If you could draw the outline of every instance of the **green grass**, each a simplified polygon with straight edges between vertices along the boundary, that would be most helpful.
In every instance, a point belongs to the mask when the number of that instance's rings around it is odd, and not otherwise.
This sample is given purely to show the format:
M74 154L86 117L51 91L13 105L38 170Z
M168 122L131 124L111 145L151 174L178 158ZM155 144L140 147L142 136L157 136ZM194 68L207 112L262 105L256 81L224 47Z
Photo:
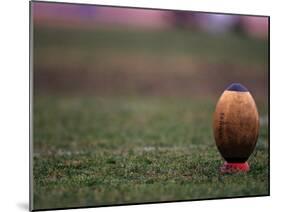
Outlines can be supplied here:
M254 153L250 158L251 171L247 174L221 175L218 170L223 161L216 148L212 133L212 117L215 105L214 99L133 97L65 97L35 96L34 103L34 166L33 170L34 182L34 209L45 208L64 207L95 206L99 205L164 201L201 199L209 198L262 195L268 194L268 155L267 124L262 124L258 143ZM260 117L267 116L265 105L259 105Z
M33 167L34 209L87 206L181 200L263 195L268 195L268 127L266 121L268 115L267 98L267 44L265 40L251 39L245 36L233 34L214 36L196 31L182 30L146 31L118 29L88 29L52 28L35 26L34 37L34 96L33 145L34 152ZM251 171L246 174L222 175L218 171L223 161L216 147L212 133L212 117L218 96L223 89L231 82L240 82L250 89L258 104L258 108L262 121L259 138L256 148L249 160Z
M73 56L76 57L80 56L81 61L88 63L93 60L98 63L100 57L106 57L110 54L120 54L129 55L137 53L155 57L155 55L163 57L180 56L190 57L201 60L204 59L204 63L209 62L231 63L254 64L265 65L268 61L268 47L267 40L252 39L246 36L239 35L232 33L228 33L217 36L198 31L169 29L163 30L141 30L120 28L100 29L84 29L76 30L64 28L51 28L35 26L34 35L34 39L35 57L38 57L38 63L43 62L47 59L46 56L55 50L60 60ZM53 55L53 59L58 58Z

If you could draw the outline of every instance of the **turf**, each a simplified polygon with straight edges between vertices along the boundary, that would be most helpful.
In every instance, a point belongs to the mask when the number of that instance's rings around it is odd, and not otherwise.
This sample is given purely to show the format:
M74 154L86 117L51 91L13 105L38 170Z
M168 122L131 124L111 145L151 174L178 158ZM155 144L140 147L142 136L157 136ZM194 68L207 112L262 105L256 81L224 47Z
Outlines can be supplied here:
M33 174L34 208L39 209L150 202L263 195L269 194L268 175L268 133L267 80L268 46L266 40L255 39L231 33L217 36L197 31L172 29L161 31L114 29L93 29L41 27L34 25L34 90L33 113ZM256 148L249 161L252 170L246 174L222 175L218 171L223 161L216 147L212 133L212 115L219 96L224 88L231 82L240 82L246 85L257 101L261 122L260 134Z
M238 36L233 33L228 33L220 35L191 30L179 30L173 28L162 30L141 30L118 27L91 29L52 28L36 26L34 32L34 38L35 62L39 64L45 63L50 59L55 60L60 60L61 63L68 62L67 56L72 56L72 62L90 63L89 59L99 62L99 56L105 56L122 52L122 53L128 55L137 53L153 56L157 55L162 57L174 55L178 57L182 56L196 58L204 61L215 62L254 64L263 64L268 62L267 52L268 46L267 40L254 39L246 36Z
M221 175L218 170L223 161L216 148L212 133L212 115L215 105L212 99L197 99L141 97L90 97L34 96L34 198L35 208L94 206L109 204L116 204L199 199L244 196L267 195L269 190L268 183L268 140L267 123L262 123L261 130L256 150L250 158L251 171L247 174ZM260 115L264 118L267 114L265 105L259 105Z

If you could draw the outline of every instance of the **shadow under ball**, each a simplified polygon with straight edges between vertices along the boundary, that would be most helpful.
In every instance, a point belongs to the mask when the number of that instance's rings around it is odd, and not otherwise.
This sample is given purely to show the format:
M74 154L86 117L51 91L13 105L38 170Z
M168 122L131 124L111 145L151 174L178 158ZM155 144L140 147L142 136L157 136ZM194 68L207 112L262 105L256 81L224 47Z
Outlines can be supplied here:
M221 168L221 172L228 172L242 171L248 171L249 167L247 161L254 149L258 138L259 128L259 116L255 102L249 91L242 85L238 83L233 83L222 94L216 106L213 122L213 131L217 147L220 153L227 163ZM226 170L228 169L239 169L237 170Z

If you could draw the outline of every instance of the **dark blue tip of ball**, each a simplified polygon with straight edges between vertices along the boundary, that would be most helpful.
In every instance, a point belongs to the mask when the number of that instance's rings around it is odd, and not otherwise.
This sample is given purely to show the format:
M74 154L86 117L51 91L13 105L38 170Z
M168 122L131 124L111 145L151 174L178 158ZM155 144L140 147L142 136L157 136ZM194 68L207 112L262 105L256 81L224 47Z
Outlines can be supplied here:
M248 89L239 83L233 83L225 90L231 91L244 92L248 92Z

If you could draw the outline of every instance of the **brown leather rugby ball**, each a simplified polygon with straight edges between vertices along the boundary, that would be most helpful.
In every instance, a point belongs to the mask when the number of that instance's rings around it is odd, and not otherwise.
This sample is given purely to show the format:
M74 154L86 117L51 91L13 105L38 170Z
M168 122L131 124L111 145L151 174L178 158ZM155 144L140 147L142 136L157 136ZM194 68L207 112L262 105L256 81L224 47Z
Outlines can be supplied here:
M213 131L217 147L220 153L225 160L230 163L241 163L246 162L252 153L256 145L257 140L259 131L259 117L256 105L254 100L249 91L242 85L238 83L233 83L224 91L219 100L216 106L213 122Z

